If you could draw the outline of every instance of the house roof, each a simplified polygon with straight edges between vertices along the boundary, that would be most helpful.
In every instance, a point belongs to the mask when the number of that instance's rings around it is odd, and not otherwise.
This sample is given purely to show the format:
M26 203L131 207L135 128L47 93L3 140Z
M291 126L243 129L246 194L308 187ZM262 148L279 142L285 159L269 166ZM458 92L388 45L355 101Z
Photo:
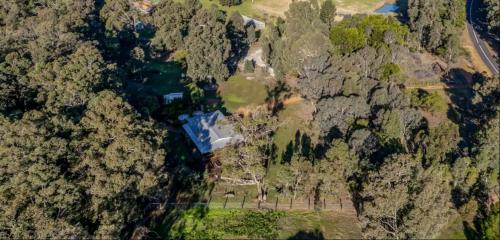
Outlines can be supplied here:
M187 119L187 123L183 125L183 127L187 134L194 143L199 151L203 154L209 153L235 143L244 139L241 135L234 132L234 126L228 122L224 115L219 110L191 117Z
M246 25L250 24L254 25L255 29L260 30L264 29L265 27L265 23L256 19L252 18L251 18L247 16L242 15L243 21L244 19L244 24Z
M149 0L138 0L134 2L133 3L134 7L139 10L145 13L150 13L155 7L153 3Z

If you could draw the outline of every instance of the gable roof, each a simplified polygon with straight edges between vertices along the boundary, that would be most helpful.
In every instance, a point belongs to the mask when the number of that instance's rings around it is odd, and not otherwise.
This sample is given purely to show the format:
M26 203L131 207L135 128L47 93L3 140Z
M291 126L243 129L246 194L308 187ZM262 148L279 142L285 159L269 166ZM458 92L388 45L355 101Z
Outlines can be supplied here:
M153 3L149 0L138 0L133 2L133 6L138 10L142 12L148 14L146 13L151 13L154 9L155 7Z
M220 149L244 139L241 135L234 132L234 126L228 122L224 115L218 110L216 111L194 116L187 119L187 123L183 125L183 128L191 139L195 144L200 153L204 154L212 152L215 150Z
M248 24L254 25L255 29L259 30L263 30L265 27L265 23L256 19L246 16L242 15L242 17L244 21L244 25L250 25Z
M164 95L163 98L165 103L168 104L172 102L177 99L182 99L183 97L183 92L175 92L177 93L172 93Z

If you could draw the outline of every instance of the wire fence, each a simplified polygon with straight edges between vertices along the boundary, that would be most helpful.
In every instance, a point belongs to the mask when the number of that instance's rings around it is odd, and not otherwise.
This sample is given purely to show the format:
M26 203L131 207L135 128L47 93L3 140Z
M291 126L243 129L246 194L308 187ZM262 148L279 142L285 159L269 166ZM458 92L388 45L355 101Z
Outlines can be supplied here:
M265 201L258 201L254 199L249 199L245 197L242 199L234 199L230 197L226 197L221 201L211 201L211 199L205 202L197 202L181 203L177 202L173 203L165 203L166 207L184 208L201 207L216 209L261 209L284 210L293 210L316 211L330 211L355 212L355 209L350 199L325 199L327 198L313 200L313 198L302 199L284 198L277 197L273 199L268 199Z

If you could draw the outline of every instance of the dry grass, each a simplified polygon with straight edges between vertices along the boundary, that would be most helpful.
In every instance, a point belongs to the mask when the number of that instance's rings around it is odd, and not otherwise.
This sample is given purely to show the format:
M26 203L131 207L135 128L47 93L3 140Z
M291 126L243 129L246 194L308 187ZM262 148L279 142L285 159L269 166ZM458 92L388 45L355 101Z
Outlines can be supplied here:
M222 7L218 4L218 0L202 0L203 6L208 7L214 4L229 12L238 11L242 14L260 18L264 20L269 16L276 17L285 17L285 12L287 11L292 0L245 0L240 6L226 7ZM393 2L396 0L334 0L335 4L336 4L338 13L343 14L371 13L385 3L389 2ZM319 0L320 3L323 0Z
M486 65L482 60L473 43L471 39L467 28L466 27L462 34L461 38L462 46L466 49L469 54L471 60L464 63L463 62L464 67L472 68L480 72L485 72L489 75L491 76L491 73L489 69Z

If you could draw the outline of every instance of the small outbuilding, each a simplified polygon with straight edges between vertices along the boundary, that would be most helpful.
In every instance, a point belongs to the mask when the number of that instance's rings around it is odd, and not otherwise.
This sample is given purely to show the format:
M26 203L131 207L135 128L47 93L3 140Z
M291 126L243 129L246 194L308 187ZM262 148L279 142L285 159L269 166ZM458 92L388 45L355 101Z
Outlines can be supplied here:
M177 93L173 93L167 94L163 96L164 102L165 104L169 104L176 100L181 99L183 99L183 92L175 92Z
M245 26L249 25L253 25L254 26L256 30L261 30L265 29L265 23L256 19L252 18L251 18L247 16L242 15L243 21L244 19L244 24Z
M196 115L186 119L186 123L182 126L190 140L194 143L198 151L203 155L209 154L215 151L243 140L242 136L234 131L234 127L218 109L217 111Z
M134 9L135 8L141 12L145 14L149 14L150 13L154 10L155 6L150 0L137 0L133 2Z

